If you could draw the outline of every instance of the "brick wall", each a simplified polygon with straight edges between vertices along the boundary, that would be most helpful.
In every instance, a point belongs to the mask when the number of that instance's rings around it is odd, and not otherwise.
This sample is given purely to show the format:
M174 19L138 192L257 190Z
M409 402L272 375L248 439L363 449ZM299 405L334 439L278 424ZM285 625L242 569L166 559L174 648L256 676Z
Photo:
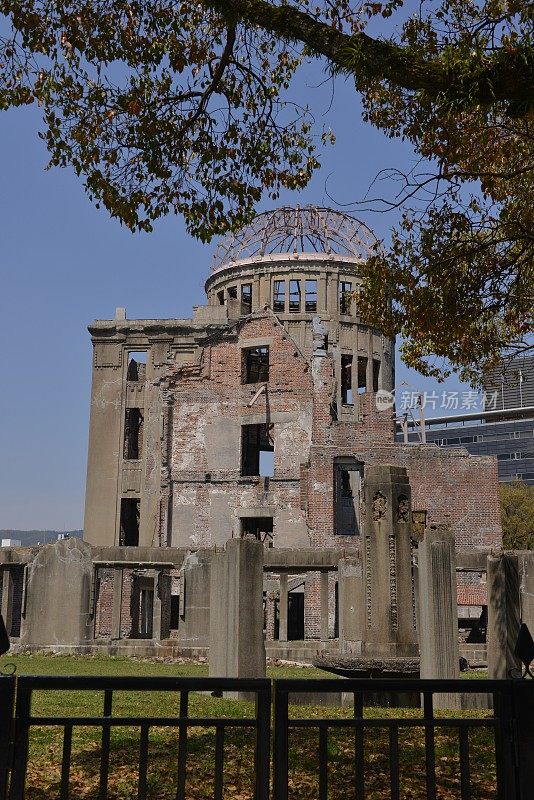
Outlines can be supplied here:
M404 445L396 443L393 410L377 411L373 392L357 396L355 408L336 408L336 386L333 357L329 354L307 361L275 316L269 311L254 314L205 343L199 362L171 370L161 385L172 399L171 423L166 426L167 438L161 445L169 455L174 519L173 536L187 534L186 544L196 547L222 545L227 538L238 535L240 510L260 508L274 517L274 543L276 547L288 517L277 523L281 511L290 511L306 533L306 544L319 547L357 546L358 537L338 536L334 529L334 458L353 457L364 465L387 464L406 467L411 484L413 509L427 511L427 524L451 524L459 548L496 547L502 542L496 460L492 457L472 457L463 448L443 450L434 445ZM275 476L269 479L241 476L240 451L241 423L272 420L275 443ZM260 385L242 383L242 348L255 341L269 341L269 389L248 406ZM318 597L315 577L310 576L306 589L306 625L308 634L318 636ZM213 439L209 438L210 427L216 424L220 433L216 445L227 455L213 467ZM285 427L280 421L281 415L291 415L292 422ZM476 587L477 598L484 597L484 588ZM161 531L161 541L167 541L167 531ZM465 597L473 599L473 592L464 591Z
M193 512L188 516L189 540L194 547L224 543L213 539L212 532L216 524L216 515L221 513L219 501L224 497L226 538L239 528L240 509L261 508L274 515L274 535L276 540L276 514L279 509L295 509L304 524L305 483L301 479L302 463L307 461L310 447L313 393L310 365L274 315L263 312L237 324L226 334L207 344L199 364L171 372L164 387L172 391L173 403L169 445L171 467L172 493L176 530L181 526L175 518L187 508ZM241 475L241 424L254 424L260 421L272 421L275 444L275 476L267 479ZM242 384L242 348L253 341L269 341L269 377L267 393L262 393L252 406L248 406L261 384ZM216 424L219 432L214 445L229 456L213 467L213 440L209 438ZM159 537L165 541L165 531Z

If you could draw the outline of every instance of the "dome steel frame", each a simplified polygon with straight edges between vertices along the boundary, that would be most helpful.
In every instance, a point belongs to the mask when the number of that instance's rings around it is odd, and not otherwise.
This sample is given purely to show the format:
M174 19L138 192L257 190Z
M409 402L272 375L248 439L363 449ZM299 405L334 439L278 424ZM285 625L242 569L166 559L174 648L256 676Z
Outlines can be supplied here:
M212 274L239 262L256 261L279 254L320 254L341 256L361 261L370 256L377 239L365 224L351 216L336 210L309 205L304 207L283 207L258 214L250 224L234 234L229 235L220 242L213 256L211 270Z

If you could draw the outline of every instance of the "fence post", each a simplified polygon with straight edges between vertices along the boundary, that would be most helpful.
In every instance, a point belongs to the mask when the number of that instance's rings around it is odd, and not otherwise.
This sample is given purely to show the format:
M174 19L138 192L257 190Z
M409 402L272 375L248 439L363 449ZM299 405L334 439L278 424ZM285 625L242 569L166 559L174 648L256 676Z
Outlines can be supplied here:
M502 681L502 689L493 692L493 703L494 715L498 721L495 731L495 747L497 782L497 794L498 800L520 800L517 788L517 761L516 744L514 732L514 706L512 681Z
M269 800L270 770L271 713L271 685L269 681L264 689L257 692L256 699L256 721L257 725L256 736L256 781L255 800Z
M274 681L274 751L273 755L274 767L274 790L273 794L274 800L287 800L288 796L288 770L289 766L288 749L289 742L288 731L288 691L278 685L278 681Z
M515 737L515 747L517 770L518 800L528 800L534 796L534 680L521 680L513 682L513 698Z
M10 675L0 676L0 800L6 800L8 791L8 779L10 764L10 758L12 750L11 743L11 739L13 727L13 718L15 687L15 677Z

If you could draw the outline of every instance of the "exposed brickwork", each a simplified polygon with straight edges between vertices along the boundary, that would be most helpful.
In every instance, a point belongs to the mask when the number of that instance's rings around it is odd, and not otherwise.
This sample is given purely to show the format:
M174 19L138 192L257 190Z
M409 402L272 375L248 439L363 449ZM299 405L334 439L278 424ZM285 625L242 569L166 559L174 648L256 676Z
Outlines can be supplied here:
M460 548L499 546L501 533L496 460L491 457L470 457L465 450L443 450L434 445L403 445L395 443L393 410L377 411L373 392L355 397L356 407L337 408L334 357L331 353L307 360L276 317L269 311L256 313L234 325L226 333L215 335L194 364L172 370L161 384L173 410L166 412L163 463L169 462L173 515L170 540L195 547L222 545L227 538L240 535L240 517L252 509L274 518L274 546L357 546L358 538L335 534L334 491L334 458L353 458L364 466L385 464L406 467L411 483L413 509L427 511L427 524L451 524ZM271 478L241 476L241 425L268 422L275 446L275 473ZM242 348L253 342L269 343L269 378L266 390L250 405L261 384L242 384ZM319 636L319 576L309 576L306 586L305 615L307 636ZM213 455L213 428L218 430L217 448L224 450L224 459ZM330 629L333 636L334 612L332 583ZM169 531L161 531L160 541L169 541ZM484 598L484 587L476 587L477 598ZM268 628L274 624L269 602Z

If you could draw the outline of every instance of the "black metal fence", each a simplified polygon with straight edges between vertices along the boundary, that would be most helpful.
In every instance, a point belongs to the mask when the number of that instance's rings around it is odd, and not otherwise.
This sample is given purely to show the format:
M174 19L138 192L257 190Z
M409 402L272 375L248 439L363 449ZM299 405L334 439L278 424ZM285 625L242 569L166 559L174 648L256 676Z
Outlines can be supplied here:
M526 800L534 797L534 784L522 786L519 771L519 747L526 731L518 727L517 705L533 710L534 683L518 681L458 680L344 680L341 687L339 680L282 680L275 683L274 797L278 800L289 800L291 735L300 729L318 733L316 764L318 779L317 800L326 800L329 796L329 733L334 730L350 730L353 735L353 754L352 795L346 795L347 800L362 800L366 797L365 731L381 729L387 732L387 788L391 800L399 800L401 793L399 748L399 733L409 729L422 731L424 738L424 798L434 800L439 796L436 775L436 730L457 730L460 794L461 800L471 800L471 785L470 732L476 730L491 730L494 747L493 753L496 779L494 797L500 800ZM364 717L364 693L376 693L378 688L383 695L413 692L421 695L422 714L418 716L376 716L376 711ZM290 716L291 695L299 695L299 702L305 702L306 693L310 696L310 706L316 699L312 695L340 692L340 687L353 712L349 718L327 717L317 718ZM434 696L463 697L475 694L491 696L494 712L488 711L488 716L460 715L435 715ZM534 731L534 718L524 716L528 728ZM528 756L534 759L534 747Z
M99 800L108 798L108 782L110 763L110 739L112 727L139 727L139 752L131 752L131 762L138 769L137 800L145 800L147 793L147 776L150 729L155 727L178 731L178 745L176 757L176 785L172 796L178 800L185 800L188 795L186 780L188 752L188 730L193 727L215 730L213 799L223 800L225 731L229 728L251 728L255 738L254 763L249 766L254 772L254 797L258 800L269 800L271 685L269 680L147 677L54 677L22 676L16 680L16 701L14 715L10 716L13 706L14 678L0 678L0 787L0 800L20 800L24 798L30 734L32 728L63 727L63 736L59 798L65 800L70 797L70 776L73 729L79 726L101 728ZM35 691L73 691L77 690L99 691L103 693L102 713L97 716L36 716L31 713L32 696ZM190 692L205 692L219 695L226 692L255 697L255 715L250 717L198 717L189 715ZM114 692L164 692L169 694L169 706L172 710L174 698L179 695L179 716L123 716L113 714Z
M150 763L149 738L151 728L168 729L177 733L177 747L169 750L168 758L175 763L176 784L170 797L182 800L191 796L187 786L188 734L192 727L214 730L212 798L223 800L227 762L225 737L229 728L250 730L253 740L254 757L247 768L252 776L250 795L256 800L297 800L304 795L299 792L298 773L302 765L298 739L305 742L307 767L315 772L317 788L313 799L326 800L332 796L332 772L331 739L342 730L349 741L349 788L342 796L348 800L364 800L368 794L370 731L384 731L381 771L386 770L387 789L392 800L405 796L402 781L403 735L417 731L422 745L417 771L423 776L424 789L418 797L435 800L440 790L437 740L444 730L457 737L458 793L462 800L471 800L473 779L479 768L473 758L472 741L481 730L489 743L496 778L490 794L482 800L530 800L534 795L534 681L350 680L324 679L278 680L274 682L274 737L271 761L271 683L267 680L197 678L101 677L0 677L0 800L24 800L31 729L62 728L62 746L58 795L61 800L72 797L71 774L74 729L91 727L99 732L99 799L107 800L112 728L137 727L139 748L128 752L128 765L137 772L137 798L147 798L147 775ZM101 713L74 716L32 714L33 692L63 692L76 690L101 692ZM190 693L246 693L247 699L255 698L255 711L248 715L200 717L190 714ZM178 712L173 716L123 716L115 698L117 692L162 692L168 695L168 708ZM364 714L367 693L380 691L384 695L411 692L421 696L421 711L401 715L389 708L387 715L376 708ZM494 708L483 715L445 713L435 710L436 700L448 695L468 697L473 694L490 696ZM293 702L295 694L312 706L330 693L341 694L350 711L335 715L323 706L320 714L305 714Z

